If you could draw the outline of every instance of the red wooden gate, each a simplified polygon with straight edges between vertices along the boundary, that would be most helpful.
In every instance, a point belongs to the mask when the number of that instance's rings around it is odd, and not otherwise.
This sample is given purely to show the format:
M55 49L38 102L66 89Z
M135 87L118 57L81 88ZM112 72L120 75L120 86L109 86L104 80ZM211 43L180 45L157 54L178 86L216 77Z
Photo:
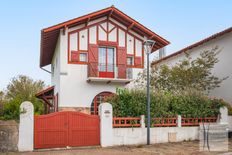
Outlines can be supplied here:
M99 145L100 143L100 133L99 120L99 116L95 115L90 115L78 112L71 112L64 111L62 112L58 112L46 115L35 116L34 129L34 147L35 149L46 148L53 148L71 146L86 146Z

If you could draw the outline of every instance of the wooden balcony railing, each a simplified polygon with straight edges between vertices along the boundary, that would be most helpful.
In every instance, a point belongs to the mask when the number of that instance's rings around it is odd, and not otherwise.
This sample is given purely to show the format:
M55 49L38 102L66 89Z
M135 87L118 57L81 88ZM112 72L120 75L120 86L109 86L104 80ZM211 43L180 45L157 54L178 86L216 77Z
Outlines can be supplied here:
M111 64L93 63L89 63L88 66L87 76L90 77L108 78L125 79L133 79L133 72L132 68L127 68L127 66L126 65L122 65L118 64L118 65ZM106 76L101 76L104 75Z

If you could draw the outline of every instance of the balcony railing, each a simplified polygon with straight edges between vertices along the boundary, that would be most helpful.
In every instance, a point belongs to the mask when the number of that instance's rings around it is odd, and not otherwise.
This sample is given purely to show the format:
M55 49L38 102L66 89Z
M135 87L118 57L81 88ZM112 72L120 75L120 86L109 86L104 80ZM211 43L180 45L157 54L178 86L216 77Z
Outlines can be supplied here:
M104 64L100 63L89 63L88 66L88 78L104 78L121 79L133 79L133 69L131 68L127 68L127 66L125 65Z

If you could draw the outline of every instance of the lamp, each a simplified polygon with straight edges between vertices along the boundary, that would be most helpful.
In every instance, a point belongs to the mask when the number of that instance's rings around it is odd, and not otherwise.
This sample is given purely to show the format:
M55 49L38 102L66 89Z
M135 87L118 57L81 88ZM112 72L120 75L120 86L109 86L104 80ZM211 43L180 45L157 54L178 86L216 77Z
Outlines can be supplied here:
M149 55L152 51L154 44L155 46L155 41L151 40L145 40L147 41L143 41L145 42L143 43L145 51L147 55L147 145L150 145L150 77L149 70L150 66L149 59Z

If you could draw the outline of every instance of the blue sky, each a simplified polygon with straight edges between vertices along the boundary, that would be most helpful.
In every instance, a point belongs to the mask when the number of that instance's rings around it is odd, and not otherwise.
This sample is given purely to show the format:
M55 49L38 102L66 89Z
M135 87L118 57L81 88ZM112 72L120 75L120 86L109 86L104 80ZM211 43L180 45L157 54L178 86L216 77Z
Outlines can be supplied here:
M232 1L228 0L194 0L190 1L182 0L123 0L53 0L38 0L40 1L22 0L18 1L12 0L6 0L0 2L0 66L0 90L5 88L11 78L20 74L27 75L35 79L39 79L43 80L48 84L50 84L50 75L39 68L40 34L41 29L97 10L113 5L139 22L165 38L172 43L167 48L167 52L170 53L174 52L203 38L232 26Z

